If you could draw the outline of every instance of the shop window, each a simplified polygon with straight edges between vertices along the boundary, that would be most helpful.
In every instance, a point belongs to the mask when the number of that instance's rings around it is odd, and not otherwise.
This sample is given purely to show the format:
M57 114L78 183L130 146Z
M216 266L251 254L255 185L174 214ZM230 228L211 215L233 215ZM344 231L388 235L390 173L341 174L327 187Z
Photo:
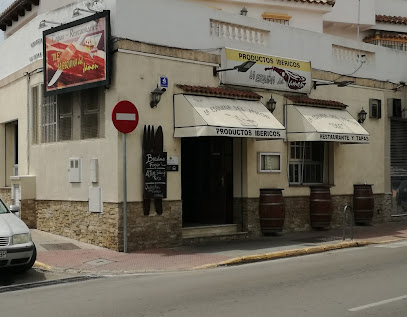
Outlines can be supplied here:
M377 99L369 99L369 118L381 118L381 100Z
M259 160L258 161L258 171L262 173L266 173L281 172L281 154L279 153L258 153Z
M290 145L289 177L289 184L320 184L324 183L324 169L327 167L325 151L325 144L322 142L291 142Z

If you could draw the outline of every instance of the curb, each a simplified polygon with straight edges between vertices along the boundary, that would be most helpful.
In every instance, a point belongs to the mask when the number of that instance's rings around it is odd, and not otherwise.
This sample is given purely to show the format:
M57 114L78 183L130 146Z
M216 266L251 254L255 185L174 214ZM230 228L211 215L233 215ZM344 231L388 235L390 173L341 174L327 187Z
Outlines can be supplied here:
M214 263L196 267L192 268L195 270L207 269L225 266L230 266L251 263L272 260L283 258L319 253L346 248L357 247L361 247L366 246L371 244L386 243L391 241L379 242L360 241L356 242L354 241L352 242L342 242L335 244L330 244L306 248L302 248L282 251L278 251L269 253L260 254L238 257L217 263Z

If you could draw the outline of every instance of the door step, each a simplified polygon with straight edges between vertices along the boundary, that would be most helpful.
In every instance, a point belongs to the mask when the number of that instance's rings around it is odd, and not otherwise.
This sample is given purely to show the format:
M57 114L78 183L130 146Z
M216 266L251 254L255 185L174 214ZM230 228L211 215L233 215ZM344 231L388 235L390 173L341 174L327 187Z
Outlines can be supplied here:
M226 225L203 226L201 227L187 227L182 229L182 237L183 239L188 238L211 237L216 236L231 235L236 234L238 233L237 228L237 224L228 224Z

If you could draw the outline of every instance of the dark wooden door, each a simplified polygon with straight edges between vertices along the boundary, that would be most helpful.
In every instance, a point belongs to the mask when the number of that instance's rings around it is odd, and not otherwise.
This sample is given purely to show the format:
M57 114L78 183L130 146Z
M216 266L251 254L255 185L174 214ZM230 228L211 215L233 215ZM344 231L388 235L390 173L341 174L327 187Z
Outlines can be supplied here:
M201 138L182 139L182 189L183 211L183 219L185 226L189 223L205 225L232 223L233 201L233 139L229 138L215 137L201 137Z

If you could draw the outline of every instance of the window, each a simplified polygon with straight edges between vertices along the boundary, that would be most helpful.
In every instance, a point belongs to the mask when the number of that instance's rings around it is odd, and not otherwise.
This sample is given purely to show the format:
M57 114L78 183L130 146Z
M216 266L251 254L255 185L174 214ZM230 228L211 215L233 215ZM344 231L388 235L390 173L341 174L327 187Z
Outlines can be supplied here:
M270 173L277 172L281 172L281 154L279 153L259 153L258 170L259 172Z
M381 118L381 100L377 99L369 99L369 118Z
M101 117L104 107L101 101L101 88L88 89L78 92L68 93L46 97L42 97L42 90L40 86L32 87L32 141L34 145L39 142L44 143L94 138L99 138L102 134Z
M57 96L43 97L42 107L41 130L41 143L57 142Z
M91 138L95 138L99 137L99 106L98 89L88 89L90 90L85 90L81 92L81 106L82 110L81 133L81 138L84 139Z
M32 87L31 91L32 109L32 143L37 145L38 141L38 115L40 102L39 98L40 94L39 88L40 90L41 86L34 86L36 87Z
M58 99L58 120L59 118L58 125L58 140L61 141L68 140L72 140L72 94L65 94L63 95L59 95L57 101Z
M270 12L266 12L262 14L262 16L263 20L281 24L285 25L289 25L289 21L291 18L292 17L286 14L274 13Z
M324 142L291 142L290 145L289 179L290 184L319 184L324 183L324 172L325 150L325 146Z

